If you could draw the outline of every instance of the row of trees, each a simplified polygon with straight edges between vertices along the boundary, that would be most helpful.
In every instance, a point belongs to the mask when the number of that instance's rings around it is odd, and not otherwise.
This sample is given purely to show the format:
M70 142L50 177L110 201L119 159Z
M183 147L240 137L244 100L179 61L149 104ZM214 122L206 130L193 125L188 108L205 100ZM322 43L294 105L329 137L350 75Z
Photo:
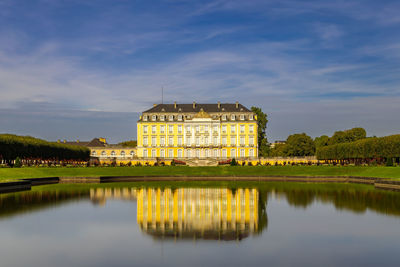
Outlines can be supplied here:
M28 136L20 136L8 134L0 134L0 159L4 161L13 161L18 157L22 159L37 160L64 160L87 161L90 157L90 150L85 147L70 145L59 143L50 142Z
M366 133L365 129L361 128L352 128L352 129L341 131L337 131L330 137L326 135L321 136L317 137L313 140L311 137L304 133L298 134L294 134L289 136L284 144L276 144L275 147L270 150L268 156L276 157L279 156L312 156L322 147L345 143L354 142L358 140L362 140L366 138Z
M357 160L366 160L366 161L399 158L400 156L400 135L391 135L393 136L379 137L374 137L361 139L354 142L342 143L319 147L316 154L318 159L325 160L351 160L357 162Z

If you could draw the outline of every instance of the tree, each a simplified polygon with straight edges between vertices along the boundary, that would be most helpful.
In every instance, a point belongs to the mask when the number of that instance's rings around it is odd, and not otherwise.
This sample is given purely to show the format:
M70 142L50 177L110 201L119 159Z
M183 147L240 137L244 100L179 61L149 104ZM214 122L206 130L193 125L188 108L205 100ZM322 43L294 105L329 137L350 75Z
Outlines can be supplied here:
M263 113L260 107L251 106L251 111L255 113L256 115L257 122L258 126L258 133L257 131L258 139L258 144L259 156L263 156L264 157L268 156L269 152L269 147L266 134L267 122L268 124L267 114Z
M269 155L273 157L281 157L285 156L285 154L286 144L275 144L275 146L274 147L270 149L270 151Z
M316 148L323 147L323 146L327 146L329 143L329 137L327 135L323 135L319 137L316 137L314 141Z
M361 128L353 128L348 130L342 131L336 131L332 137L329 140L328 144L331 145L342 143L352 142L366 138L366 133L365 129Z
M288 156L311 156L315 154L315 145L313 139L309 136L304 133L300 134L295 134L291 135L287 138L286 145L284 151L285 155Z

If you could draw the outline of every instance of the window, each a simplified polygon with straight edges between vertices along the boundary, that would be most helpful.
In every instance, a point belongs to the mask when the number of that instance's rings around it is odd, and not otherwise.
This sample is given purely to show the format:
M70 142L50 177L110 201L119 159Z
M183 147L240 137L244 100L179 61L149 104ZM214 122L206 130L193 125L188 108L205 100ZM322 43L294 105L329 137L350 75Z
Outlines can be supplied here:
M214 132L218 132L218 126L216 124L214 127L213 125L213 130Z
M169 158L173 158L174 157L173 152L173 151L171 148L168 153L169 155L168 154Z
M154 124L152 127L152 133L155 134L156 132L156 127Z
M160 145L163 146L165 145L165 138L166 137L162 136L160 138Z
M148 116L146 115L144 115L143 118L144 121L147 121L148 120Z
M227 129L227 127L228 126L224 125L222 127L222 132L225 133L226 133Z
M249 136L249 145L254 145L254 137L253 136Z
M240 138L240 145L245 145L245 138L246 137L242 136Z
M222 145L226 146L227 142L227 138L226 137L222 137Z
M245 132L245 125L240 125L240 132L243 133Z
M125 151L121 151L120 155L123 157L125 157L126 154Z
M205 151L205 157L209 157L209 152L207 148Z
M249 120L253 120L253 118L254 118L252 114L250 115L249 116Z
M235 125L231 125L231 133L234 134L236 130L236 126Z
M153 158L157 157L156 149L152 149L151 153L152 157Z
M173 125L169 125L169 133L172 134L173 132Z
M182 133L182 125L178 125L178 133Z
M212 156L217 157L218 157L218 151L216 148L213 152L215 153L213 153L214 155Z
M241 158L245 157L245 151L246 150L242 149L240 151L240 157L243 157Z
M189 148L187 151L187 157L190 158L191 156L191 151Z
M178 137L178 145L181 146L182 146L182 137Z
M227 117L225 116L227 115L222 115L222 120L224 120L225 121Z
M196 152L196 157L199 158L200 156L200 150L197 149Z
M165 116L163 115L161 115L160 118L161 121L164 121L165 120Z
M209 139L210 138L206 137L204 139L204 144L207 145L209 144Z
M115 157L116 156L116 152L114 151L112 151L111 154L112 157Z
M130 150L130 156L134 156L135 154L136 153L132 150L131 152Z
M191 143L191 137L189 136L187 137L186 138L186 145L189 145L190 147Z
M206 125L204 129L207 134L209 130L209 129L208 125Z
M152 138L152 146L156 146L156 138L154 135Z
M148 130L148 126L146 125L144 126L143 127L143 133L146 134L147 134Z
M231 136L230 140L230 144L233 145L237 144L236 143L236 137L235 136Z
M196 137L196 145L199 146L200 144L200 138L198 137Z
M216 137L213 138L213 143L214 145L218 145L218 138Z
M224 149L222 151L222 157L225 158L227 157L227 151L228 150Z
M235 115L233 113L231 116L231 120L234 121L235 119Z
M164 133L165 129L165 127L166 126L162 125L160 127L160 133Z
M235 149L231 149L231 156L230 154L231 158L235 158L236 156L236 150Z
M105 157L106 155L106 151L102 151L101 154L101 156Z
M144 137L143 138L143 145L146 146L148 145L148 137L146 136Z
M240 120L244 120L244 115L242 113L240 116Z
M197 134L200 130L200 126L198 125L195 126L196 132Z
M156 115L152 115L152 120L155 121L156 121Z
M254 151L255 150L251 149L249 151L249 157L254 157Z
M181 121L182 121L182 115L178 115L178 120Z
M249 125L249 132L252 133L253 133L254 129L254 125Z
M169 145L169 146L173 146L174 144L173 140L173 136L169 136L169 143L168 141Z
M163 158L165 157L165 151L166 150L162 149L160 151L160 157Z
M189 133L190 133L191 129L191 127L190 126L186 126L186 132Z
M148 153L147 149L144 149L143 152L143 157L146 158L148 157Z
M178 149L178 158L182 158L182 149Z
M173 115L169 115L169 121L173 121L174 116Z

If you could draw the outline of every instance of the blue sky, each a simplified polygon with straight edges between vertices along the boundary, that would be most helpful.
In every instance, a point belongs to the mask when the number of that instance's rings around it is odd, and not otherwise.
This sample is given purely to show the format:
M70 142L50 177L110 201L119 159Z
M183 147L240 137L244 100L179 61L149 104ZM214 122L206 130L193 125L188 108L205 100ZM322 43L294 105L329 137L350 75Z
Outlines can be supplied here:
M102 135L114 142L136 138L136 121L140 112L161 101L161 87L164 87L164 102L240 102L247 106L258 105L269 115L268 134L270 141L282 139L295 132L306 132L313 137L356 126L365 127L369 135L394 134L400 132L400 15L400 1L337 1L251 0L187 1L181 0L147 1L107 0L88 1L78 0L0 0L0 131L33 135L51 140L62 139L88 139Z

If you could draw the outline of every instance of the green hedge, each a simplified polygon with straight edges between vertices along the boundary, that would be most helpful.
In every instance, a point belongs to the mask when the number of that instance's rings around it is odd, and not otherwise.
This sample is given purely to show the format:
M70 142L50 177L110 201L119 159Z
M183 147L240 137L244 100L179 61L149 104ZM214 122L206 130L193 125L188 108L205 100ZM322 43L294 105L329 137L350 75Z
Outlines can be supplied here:
M400 135L393 135L384 137L379 137L368 138L348 143L342 143L333 145L325 146L318 148L316 155L318 159L323 160L336 160L359 159L393 158L397 158L400 157Z
M45 140L35 138L28 136L20 136L8 134L0 134L0 159L7 160L13 160L18 157L22 159L63 160L88 160L90 156L90 152L88 148L79 146L69 145L58 143L45 141Z

